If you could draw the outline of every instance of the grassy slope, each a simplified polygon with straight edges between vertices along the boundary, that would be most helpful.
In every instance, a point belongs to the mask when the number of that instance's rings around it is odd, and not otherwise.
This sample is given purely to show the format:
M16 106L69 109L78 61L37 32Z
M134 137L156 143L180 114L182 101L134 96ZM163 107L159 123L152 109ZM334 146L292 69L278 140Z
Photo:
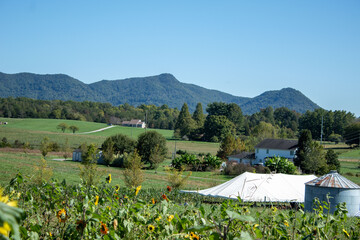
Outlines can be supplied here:
M0 185L4 186L8 184L11 178L15 176L17 172L21 172L24 175L31 177L33 176L40 162L41 157L40 153L25 153L21 151L17 152L6 152L0 151L0 163L2 167L0 169ZM64 178L69 183L80 183L79 172L80 163L69 161L59 161L51 160L59 157L51 155L46 157L48 166L53 170L53 178L57 179L61 182ZM191 175L188 182L187 189L205 188L217 185L226 181L231 178L221 175L217 172L198 172ZM164 168L171 162L168 160L159 167L157 171L153 170L145 170L145 176L146 180L143 185L145 189L151 187L158 188L164 188L164 186L168 185L167 178L167 173ZM110 172L112 175L112 185L118 184L124 186L122 169L103 166L98 165L104 179Z

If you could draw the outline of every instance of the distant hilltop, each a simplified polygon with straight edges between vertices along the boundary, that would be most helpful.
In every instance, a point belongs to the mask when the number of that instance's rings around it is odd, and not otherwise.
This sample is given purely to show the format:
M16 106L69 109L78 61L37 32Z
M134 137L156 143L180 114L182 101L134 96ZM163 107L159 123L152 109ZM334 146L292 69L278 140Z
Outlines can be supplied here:
M280 90L271 91L267 91L258 96L251 98L236 96L216 90L211 90L192 84L183 83L177 80L173 75L166 73L155 76L145 77L129 78L121 80L104 80L90 84L86 84L76 79L64 74L47 74L43 75L30 73L26 73L8 74L0 72L0 97L24 97L45 100L65 100L82 101L107 102L113 105L118 105L127 103L131 105L136 106L143 104L147 105L152 104L159 106L165 104L172 108L176 108L180 109L185 102L188 104L190 111L194 111L197 103L201 102L205 109L208 103L216 102L235 103L240 106L244 114L252 114L269 106L274 108L285 107L300 113L303 113L308 110L313 110L320 107L304 95L299 91L291 88L284 88Z

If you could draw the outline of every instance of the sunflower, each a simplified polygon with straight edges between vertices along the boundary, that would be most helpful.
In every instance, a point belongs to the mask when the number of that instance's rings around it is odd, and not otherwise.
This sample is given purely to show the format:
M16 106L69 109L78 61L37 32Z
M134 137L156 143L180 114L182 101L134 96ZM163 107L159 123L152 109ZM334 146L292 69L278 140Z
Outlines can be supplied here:
M162 197L164 200L169 201L166 195L164 194L163 193Z
M97 206L99 201L99 197L100 196L96 195L95 206Z
M284 225L287 227L289 227L289 224L287 220L284 220Z
M150 225L147 226L148 231L153 232L155 230L155 226L154 226L150 224Z
M162 217L160 215L154 220L159 221L160 221Z
M101 224L100 232L105 235L108 234L108 230L109 231L106 225L107 224L105 224L102 222L100 222Z
M59 222L64 222L62 223L66 222L67 218L68 218L67 213L65 209L62 209L57 212L57 217L59 220Z
M9 201L9 197L5 195L3 197L3 190L4 189L0 188L0 202L1 202L11 207L17 207L17 202L15 201ZM8 237L11 230L11 226L6 222L3 222L2 226L0 226L0 235L4 235L4 236Z
M152 204L155 204L156 202L154 198L152 198Z
M4 189L0 188L0 202L7 204L9 206L13 207L17 207L17 202L15 201L9 201L9 197L5 195L4 197L3 194L3 190Z
M169 192L171 192L172 188L169 186L167 186L168 193Z
M342 229L343 233L349 238L350 236L348 232L344 229Z
M118 185L115 186L115 191L118 192L120 190L120 186Z
M173 220L174 216L175 215L170 215L167 217L167 221L170 222Z
M135 195L136 197L141 189L141 185L137 187L135 191Z
M11 229L10 225L6 222L4 222L2 227L1 225L0 228L0 235L4 235L4 236L8 237L11 230Z
M110 183L111 183L112 180L111 175L110 173L106 179L107 182Z
M194 239L199 240L199 236L197 235L193 232L191 232L190 235L190 239Z

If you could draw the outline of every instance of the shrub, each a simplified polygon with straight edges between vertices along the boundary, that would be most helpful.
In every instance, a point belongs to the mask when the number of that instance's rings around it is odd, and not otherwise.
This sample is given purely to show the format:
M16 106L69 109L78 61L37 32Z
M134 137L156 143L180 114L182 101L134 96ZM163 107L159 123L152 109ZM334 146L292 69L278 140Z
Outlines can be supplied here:
M167 178L170 186L175 189L180 189L184 187L185 186L188 179L191 175L191 172L189 172L186 176L184 175L183 177L183 169L177 170L179 169L170 168L166 168L166 170L168 174Z
M255 170L255 168L250 166L250 164L236 163L230 163L228 164L227 164L224 170L224 174L227 175L239 175L245 172L254 172Z
M286 158L277 156L278 157L274 156L273 158L269 158L265 163L265 166L269 168L272 171L276 173L294 174L296 170L296 169L295 165Z
M142 165L141 158L137 152L136 150L128 156L125 161L125 166L126 168L124 172L124 179L126 186L130 188L134 188L140 186L141 184L144 180L144 174L142 170L141 171Z

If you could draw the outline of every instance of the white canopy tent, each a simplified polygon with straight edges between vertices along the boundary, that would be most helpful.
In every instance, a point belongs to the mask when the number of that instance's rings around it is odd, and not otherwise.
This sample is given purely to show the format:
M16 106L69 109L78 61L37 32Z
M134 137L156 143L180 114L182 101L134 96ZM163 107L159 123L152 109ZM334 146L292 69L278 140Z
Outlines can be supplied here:
M315 175L298 175L276 174L259 174L246 172L229 181L214 187L197 191L183 191L181 192L193 193L197 193L205 196L220 197L235 199L239 196L243 201L272 202L304 202L305 188L305 183L317 178Z

